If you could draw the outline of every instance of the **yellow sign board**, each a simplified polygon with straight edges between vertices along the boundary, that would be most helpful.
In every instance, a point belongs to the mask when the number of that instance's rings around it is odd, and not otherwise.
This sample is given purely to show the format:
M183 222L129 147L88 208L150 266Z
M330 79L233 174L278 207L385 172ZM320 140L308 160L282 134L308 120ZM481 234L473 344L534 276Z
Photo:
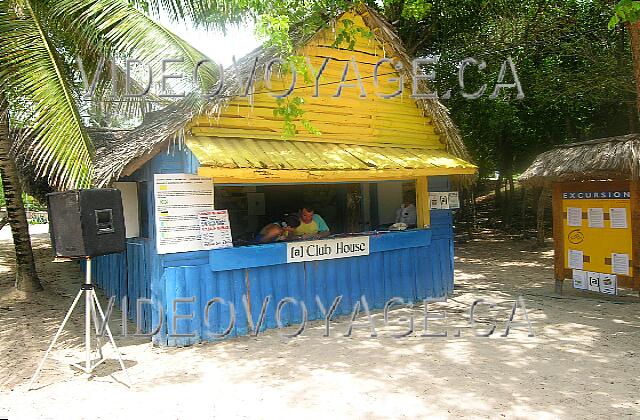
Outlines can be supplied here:
M611 274L633 275L631 266L632 242L630 195L628 191L609 191L604 193L590 192L564 192L562 202L563 219L564 257L564 268ZM628 272L624 271L628 264Z

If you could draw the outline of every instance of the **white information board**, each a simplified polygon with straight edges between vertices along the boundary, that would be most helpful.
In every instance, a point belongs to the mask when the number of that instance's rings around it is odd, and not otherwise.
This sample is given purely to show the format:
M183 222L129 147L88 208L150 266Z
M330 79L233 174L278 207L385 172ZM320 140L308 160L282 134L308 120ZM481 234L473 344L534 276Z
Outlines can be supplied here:
M292 242L287 243L287 263L344 258L368 255L370 251L369 244L369 236L359 236L357 237L338 238L314 241Z
M204 249L215 249L233 247L232 238L228 212L227 210L212 210L199 213L199 219L202 245Z
M213 210L213 183L211 179L188 174L154 174L154 182L156 237L157 253L162 254L194 251L204 249L201 240L199 213L203 211Z

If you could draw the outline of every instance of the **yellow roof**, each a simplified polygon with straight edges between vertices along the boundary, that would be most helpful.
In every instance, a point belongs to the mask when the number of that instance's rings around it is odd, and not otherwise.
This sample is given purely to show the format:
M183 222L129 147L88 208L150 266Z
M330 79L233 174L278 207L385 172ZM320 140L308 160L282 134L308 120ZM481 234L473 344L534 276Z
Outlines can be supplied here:
M476 170L475 166L441 150L433 149L366 145L366 146L338 143L271 140L237 139L186 136L186 144L200 163L199 174L227 181L271 180L276 181L311 181L321 179L326 181L411 178L419 176L438 175L473 174Z

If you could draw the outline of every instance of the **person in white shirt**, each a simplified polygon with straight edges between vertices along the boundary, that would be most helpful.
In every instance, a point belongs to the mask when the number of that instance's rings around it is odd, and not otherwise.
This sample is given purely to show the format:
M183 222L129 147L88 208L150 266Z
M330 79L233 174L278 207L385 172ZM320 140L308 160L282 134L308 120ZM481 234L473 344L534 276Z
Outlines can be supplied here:
M396 212L396 223L402 223L406 224L408 228L413 228L417 227L417 211L414 203L409 200L405 199L404 202Z

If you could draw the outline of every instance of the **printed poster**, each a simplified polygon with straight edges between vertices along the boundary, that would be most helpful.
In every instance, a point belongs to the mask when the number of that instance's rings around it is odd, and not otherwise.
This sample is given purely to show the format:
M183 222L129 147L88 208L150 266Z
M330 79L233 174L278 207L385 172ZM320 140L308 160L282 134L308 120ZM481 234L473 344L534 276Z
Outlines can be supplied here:
M457 192L449 192L448 195L449 208L452 209L459 209L460 207L459 193Z
M199 220L201 235L202 247L205 249L215 249L233 247L229 218L227 210L212 210L199 213Z
M627 222L627 213L625 208L610 208L609 211L611 228L620 229L625 229L628 227Z
M593 228L604 228L604 213L603 208L588 208L588 227Z
M162 254L203 250L201 239L199 213L203 211L213 210L214 206L213 183L211 179L188 174L154 174L154 181L155 210L156 217L156 237L157 253Z
M600 274L600 292L603 293L613 295L617 295L617 276L609 274Z
M584 290L588 289L588 283L587 272L586 272L582 270L575 270L574 268L573 273L573 287L576 289L580 289Z
M612 253L611 256L612 273L617 274L625 275L629 275L629 255L624 253Z
M429 194L430 209L438 210L445 209L450 209L449 200L449 192L433 192ZM459 208L459 201L458 206Z
M582 210L581 208L573 207L568 207L567 210L567 220L568 226L582 226Z
M587 273L588 283L588 290L590 291L594 291L599 292L600 290L600 278L601 274L596 272L589 272Z
M568 253L568 267L572 269L576 269L581 270L583 269L584 256L583 251L577 250L569 250Z

